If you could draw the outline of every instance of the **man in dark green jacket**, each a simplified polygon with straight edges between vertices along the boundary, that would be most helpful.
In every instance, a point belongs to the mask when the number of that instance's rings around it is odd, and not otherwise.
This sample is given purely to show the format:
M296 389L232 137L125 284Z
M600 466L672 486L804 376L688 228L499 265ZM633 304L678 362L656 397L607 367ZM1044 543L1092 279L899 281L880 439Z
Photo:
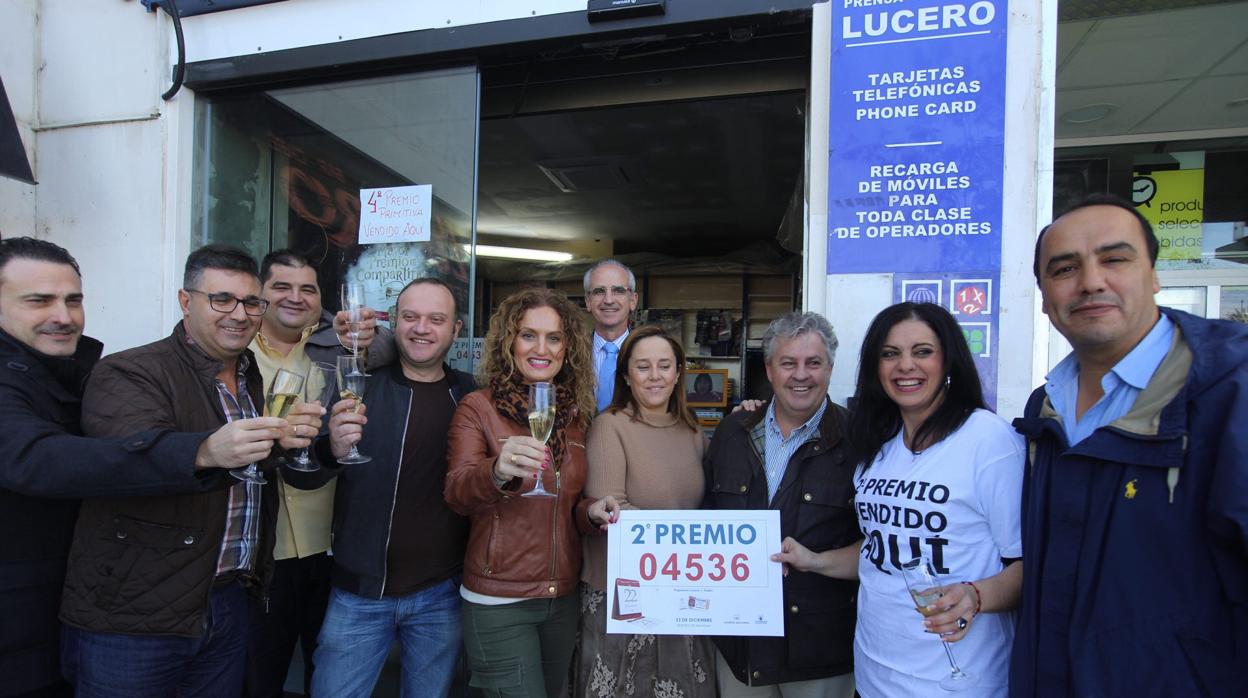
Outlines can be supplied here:
M73 676L79 696L237 695L241 691L247 634L246 593L261 594L271 567L275 490L242 478L224 478L215 490L186 494L93 498L83 502L71 549L61 612L78 659ZM254 259L236 248L211 244L190 254L179 299L184 317L167 339L107 357L93 370L83 403L82 424L87 435L114 436L149 430L205 432L236 424L247 437L235 443L235 454L247 462L273 461L270 453L280 438L282 448L302 448L319 429L321 407L296 404L283 423L260 418L264 396L259 374L248 349L265 309Z
M767 375L775 396L763 410L733 412L719 424L705 457L706 488L705 508L779 510L782 534L817 552L854 545L863 538L852 506L854 465L848 460L845 432L848 415L844 408L830 401L827 394L837 342L832 326L820 314L792 312L774 320L765 332L763 343ZM716 637L719 694L723 698L771 694L848 698L853 695L853 631L855 626L857 582L794 569L783 580L785 631L784 637Z

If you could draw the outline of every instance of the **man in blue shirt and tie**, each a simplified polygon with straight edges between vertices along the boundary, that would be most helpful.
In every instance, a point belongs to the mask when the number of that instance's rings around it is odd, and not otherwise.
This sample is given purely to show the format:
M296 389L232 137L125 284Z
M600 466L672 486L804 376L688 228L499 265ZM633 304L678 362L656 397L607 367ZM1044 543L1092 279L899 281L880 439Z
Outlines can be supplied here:
M629 322L637 304L636 281L633 272L620 262L612 259L598 261L586 271L583 280L586 307L594 319L593 352L594 367L597 378L596 394L598 411L604 410L611 402L618 353L629 332Z
M1014 425L1029 441L1023 500L1024 588L1011 664L1010 696L1241 696L1248 679L1248 428L1248 326L1227 321L1205 319L1156 305L1154 295L1161 288L1154 268L1160 245L1147 220L1127 200L1100 194L1083 201L1040 232L1033 266L1050 322L1072 344L1073 352L1053 369Z

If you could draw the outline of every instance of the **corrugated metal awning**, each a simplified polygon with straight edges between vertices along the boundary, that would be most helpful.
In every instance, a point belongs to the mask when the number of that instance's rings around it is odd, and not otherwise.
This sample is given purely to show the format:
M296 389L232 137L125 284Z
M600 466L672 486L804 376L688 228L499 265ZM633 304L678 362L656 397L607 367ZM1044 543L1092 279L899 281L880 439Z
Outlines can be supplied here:
M2 80L0 78L0 176L5 176L32 184L36 184L16 123Z

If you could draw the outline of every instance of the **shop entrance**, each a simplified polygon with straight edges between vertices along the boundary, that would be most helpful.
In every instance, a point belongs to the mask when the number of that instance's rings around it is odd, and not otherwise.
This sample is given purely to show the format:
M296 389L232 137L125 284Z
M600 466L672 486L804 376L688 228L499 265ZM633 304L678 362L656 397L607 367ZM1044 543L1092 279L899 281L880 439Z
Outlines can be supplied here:
M809 23L723 28L671 36L552 47L538 54L490 59L481 64L482 94L479 157L475 337L483 337L491 310L508 294L528 284L546 284L583 302L583 273L596 260L612 257L631 267L637 278L639 302L635 323L661 324L681 340L695 367L726 377L726 402L770 395L762 365L762 335L770 320L800 305L804 220ZM557 254L563 258L548 262L534 258ZM703 413L712 421L719 412L711 407Z

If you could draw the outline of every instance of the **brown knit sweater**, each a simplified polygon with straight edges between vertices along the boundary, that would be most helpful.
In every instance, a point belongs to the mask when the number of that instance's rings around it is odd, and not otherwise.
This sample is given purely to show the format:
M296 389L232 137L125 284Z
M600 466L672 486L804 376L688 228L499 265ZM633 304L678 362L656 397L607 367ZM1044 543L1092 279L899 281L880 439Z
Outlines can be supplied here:
M658 422L641 416L634 422L632 409L615 413L603 412L594 419L588 438L588 478L584 494L590 497L614 496L624 509L698 509L705 493L702 458L708 443L702 433L692 431L673 416ZM584 538L585 552L581 580L602 591L606 585L606 536Z

